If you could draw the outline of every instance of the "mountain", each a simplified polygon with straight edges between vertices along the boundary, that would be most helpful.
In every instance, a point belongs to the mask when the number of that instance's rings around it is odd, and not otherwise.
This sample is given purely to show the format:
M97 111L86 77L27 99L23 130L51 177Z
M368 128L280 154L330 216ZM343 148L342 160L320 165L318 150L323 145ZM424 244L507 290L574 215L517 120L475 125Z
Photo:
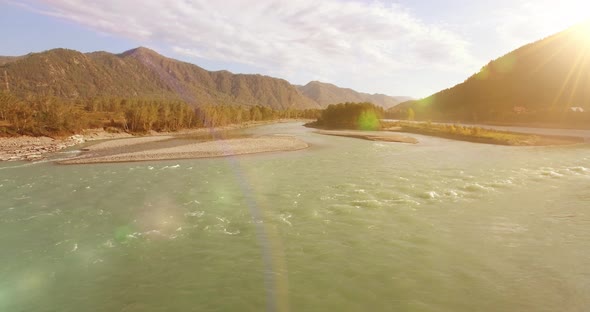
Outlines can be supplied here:
M372 94L362 93L346 88L341 88L329 83L324 83L316 81L313 81L304 86L299 86L298 89L306 96L318 103L323 107L327 107L328 105L349 102L370 102L376 105L386 108L392 107L402 102L410 100L412 98L402 96L394 97L381 94Z
M5 56L0 56L0 66L1 66L8 63L13 62L23 57Z
M494 121L511 120L534 121L554 121L573 111L572 107L581 107L590 111L590 25L578 25L560 33L524 46L493 61L462 83L418 101L405 102L392 110L397 111L413 108L417 119L426 119L474 121Z
M319 108L319 104L303 95L298 89L285 80L259 75L232 74L226 71L208 71L195 65L165 57L149 49L140 47L120 54L114 54L106 52L81 53L77 51L64 49L56 49L38 53L33 53L17 58L0 58L0 71L3 83L7 79L10 92L19 97L44 95L73 100L120 97L130 98L183 100L193 105L214 104L243 105L248 106L259 105L276 109L297 108L295 109Z

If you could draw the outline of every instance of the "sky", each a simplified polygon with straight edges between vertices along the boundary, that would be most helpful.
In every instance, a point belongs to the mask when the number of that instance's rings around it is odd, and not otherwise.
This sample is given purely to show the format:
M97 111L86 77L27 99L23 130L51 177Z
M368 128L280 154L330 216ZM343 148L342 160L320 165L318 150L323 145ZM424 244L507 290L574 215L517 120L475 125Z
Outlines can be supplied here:
M106 0L98 1L76 0L0 0L0 55L14 56L56 48L68 48L84 52L103 51L118 53L140 46L148 47L166 56L193 63L209 70L228 70L235 73L256 73L282 78L301 86L316 79L363 92L410 96L420 98L462 82L490 61L523 45L544 38L590 18L590 2L586 0L445 0L380 0L222 0Z

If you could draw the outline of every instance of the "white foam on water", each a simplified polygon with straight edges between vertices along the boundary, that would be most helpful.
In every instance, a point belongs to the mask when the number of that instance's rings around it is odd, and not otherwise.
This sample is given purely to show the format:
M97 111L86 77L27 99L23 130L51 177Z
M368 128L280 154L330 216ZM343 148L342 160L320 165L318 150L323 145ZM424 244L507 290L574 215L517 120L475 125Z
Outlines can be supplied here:
M463 197L458 191L454 190L447 190L449 191L445 191L444 194L445 197L455 199L459 199Z
M420 202L410 198L401 198L397 199L391 200L389 201L395 203L407 204L416 206L420 206L421 204Z
M429 192L425 192L419 195L419 197L426 199L436 199L442 196L435 191L427 191Z
M58 246L64 243L71 241L71 239L67 239L67 240L60 241L56 243L55 242L55 246Z
M554 170L544 170L539 173L543 176L546 176L554 178L559 178L564 176L564 175Z
M478 183L468 183L470 184L466 184L463 188L468 191L477 193L480 192L489 192L494 191L494 188L492 187L482 185Z
M46 216L52 216L55 214L53 213L42 213L40 214L35 215L22 219L18 220L21 221L28 221L39 217Z
M578 166L574 167L570 167L566 169L568 170L575 173L579 174L583 174L590 173L590 169L587 168L582 166Z
M136 239L143 236L156 235L161 235L161 232L158 230L148 230L150 231L141 232L137 232L127 235L128 238Z
M29 162L22 164L14 166L6 167L0 167L0 170L13 169L17 168L21 168L33 166L40 164L48 163L53 162L57 162L70 159L72 157L61 157L63 158L58 158L46 159L35 161Z
M184 214L185 216L190 217L195 217L199 218L203 216L206 213L203 211L198 211L194 212L188 212Z
M279 216L282 221L292 227L292 223L289 221L288 220L293 216L290 214L282 214Z
M497 180L493 181L491 184L492 186L499 187L504 187L514 185L513 179L511 178L507 178L509 179Z
M141 237L141 233L137 232L131 234L129 234L125 237L132 239L135 239L139 237L140 235Z
M165 166L161 168L160 169L160 170L171 169L175 169L180 168L180 166L178 163L177 165L171 166Z
M240 230L237 230L233 232L226 231L228 230L225 228L224 227L223 232L224 234L231 235L236 235L240 234Z
M351 202L352 205L357 208L372 208L379 207L383 206L383 203L381 201L374 199L368 199L366 200L356 200Z

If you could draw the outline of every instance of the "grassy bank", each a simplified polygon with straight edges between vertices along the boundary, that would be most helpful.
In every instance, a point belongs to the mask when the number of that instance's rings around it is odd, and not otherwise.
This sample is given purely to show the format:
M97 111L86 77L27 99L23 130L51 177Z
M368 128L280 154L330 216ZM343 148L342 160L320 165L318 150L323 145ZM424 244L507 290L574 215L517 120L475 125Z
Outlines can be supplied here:
M464 141L489 144L513 146L532 146L555 145L565 145L569 144L582 143L583 139L575 137L555 136L526 134L511 132L486 129L479 127L474 127L455 125L447 125L427 123L393 122L388 122L383 124L383 129L391 129L390 131L411 133Z

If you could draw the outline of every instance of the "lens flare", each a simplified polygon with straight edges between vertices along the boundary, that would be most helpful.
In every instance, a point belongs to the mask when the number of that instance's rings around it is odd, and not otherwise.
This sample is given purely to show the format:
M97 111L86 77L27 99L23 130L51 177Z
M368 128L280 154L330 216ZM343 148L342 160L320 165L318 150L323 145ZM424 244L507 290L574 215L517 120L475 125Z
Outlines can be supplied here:
M509 73L513 68L517 60L516 54L509 54L497 60L496 64L497 68L495 69L500 73L504 73L502 74Z
M358 124L359 129L362 130L376 130L378 129L380 125L379 118L375 112L371 110L366 110L368 111L363 111L359 117Z

